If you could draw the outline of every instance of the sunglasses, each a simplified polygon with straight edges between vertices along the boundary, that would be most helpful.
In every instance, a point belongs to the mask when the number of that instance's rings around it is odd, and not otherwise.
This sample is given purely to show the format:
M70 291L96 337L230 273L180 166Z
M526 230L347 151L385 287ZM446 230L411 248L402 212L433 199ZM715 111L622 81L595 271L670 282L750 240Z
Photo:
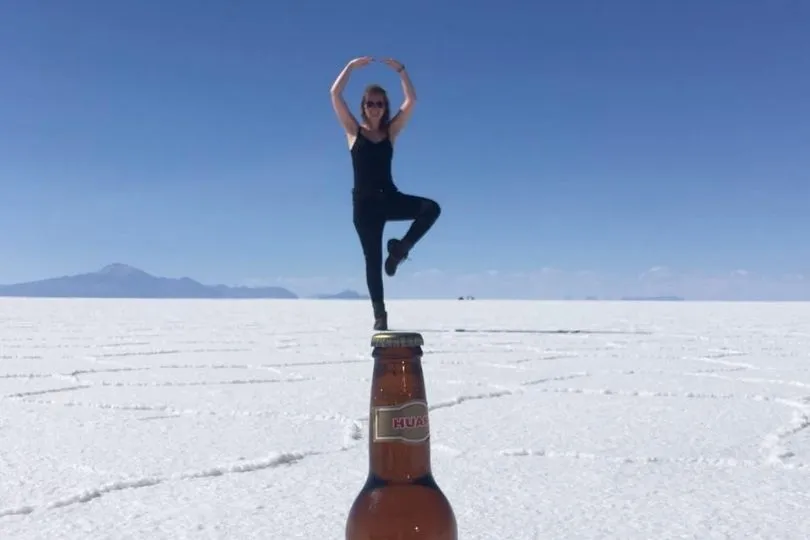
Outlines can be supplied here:
M385 106L385 102L383 101L365 101L365 106L369 108L384 108Z

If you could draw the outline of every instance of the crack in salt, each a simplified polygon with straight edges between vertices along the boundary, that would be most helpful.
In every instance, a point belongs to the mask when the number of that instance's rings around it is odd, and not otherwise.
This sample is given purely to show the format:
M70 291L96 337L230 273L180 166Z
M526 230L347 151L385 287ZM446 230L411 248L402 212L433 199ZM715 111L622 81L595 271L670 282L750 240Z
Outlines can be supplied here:
M257 471L296 463L309 456L321 454L326 452L309 451L305 452L290 452L278 453L269 457L250 461L242 461L222 466L218 466L196 471L188 471L166 476L149 476L138 478L115 481L82 491L44 504L38 507L33 505L25 505L12 508L0 509L0 518L7 516L30 514L37 511L55 509L78 504L86 503L110 493L143 488L176 481L216 477L231 474Z

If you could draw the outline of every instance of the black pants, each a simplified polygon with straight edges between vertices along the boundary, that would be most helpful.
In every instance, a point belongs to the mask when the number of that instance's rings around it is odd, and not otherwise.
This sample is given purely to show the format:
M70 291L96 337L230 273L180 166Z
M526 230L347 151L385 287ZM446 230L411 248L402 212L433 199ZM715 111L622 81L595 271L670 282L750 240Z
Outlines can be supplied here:
M360 240L365 260L366 279L370 298L373 303L382 303L384 299L383 286L383 232L386 222L414 220L406 234L401 240L409 248L416 244L432 226L440 215L441 209L438 203L430 199L406 194L396 191L353 198L353 221Z

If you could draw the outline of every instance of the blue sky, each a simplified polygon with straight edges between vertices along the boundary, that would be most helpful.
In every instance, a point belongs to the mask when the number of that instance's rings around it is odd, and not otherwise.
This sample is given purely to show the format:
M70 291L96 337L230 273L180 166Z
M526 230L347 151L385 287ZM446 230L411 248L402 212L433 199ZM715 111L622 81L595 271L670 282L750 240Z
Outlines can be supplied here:
M94 270L111 262L124 262L162 276L189 275L206 283L283 284L302 294L352 288L365 292L362 256L351 220L351 164L345 140L331 107L327 89L348 60L361 55L392 56L406 64L420 98L413 119L396 144L394 178L403 191L436 198L444 214L394 280L386 279L387 296L565 296L679 293L692 297L810 297L810 11L807 2L589 0L565 2L369 2L131 2L10 0L0 3L0 88L1 284ZM355 109L364 84L382 82L397 104L403 96L395 72L375 63L354 74L345 96ZM405 223L389 224L386 235L402 235Z

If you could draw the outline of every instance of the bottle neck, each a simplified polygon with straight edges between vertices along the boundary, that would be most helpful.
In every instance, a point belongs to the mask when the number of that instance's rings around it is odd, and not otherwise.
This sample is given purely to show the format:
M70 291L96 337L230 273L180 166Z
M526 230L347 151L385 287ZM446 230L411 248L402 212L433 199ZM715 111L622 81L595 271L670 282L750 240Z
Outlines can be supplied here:
M370 474L387 481L411 482L431 474L430 443L430 431L428 417L428 407L421 363L421 350L417 348L375 350L375 363L372 381L369 426L369 452Z
M432 474L430 459L430 450L428 441L414 445L409 445L405 443L390 443L370 442L369 446L370 464L369 470L370 474L384 481L406 483L415 482L424 477Z

